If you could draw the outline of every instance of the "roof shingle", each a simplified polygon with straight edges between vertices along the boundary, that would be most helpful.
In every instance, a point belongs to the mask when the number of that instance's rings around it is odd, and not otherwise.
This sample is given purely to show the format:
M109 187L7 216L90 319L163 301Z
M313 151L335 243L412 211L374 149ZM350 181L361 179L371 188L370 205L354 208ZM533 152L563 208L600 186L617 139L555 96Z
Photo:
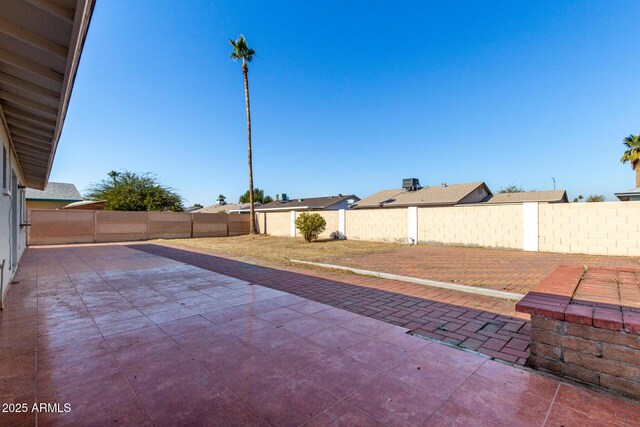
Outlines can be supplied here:
M557 203L558 202L567 202L566 190L552 190L550 191L534 191L514 193L499 193L495 194L489 199L483 202L489 204L514 203L537 202Z
M267 210L286 210L288 209L293 210L297 208L304 209L309 209L313 208L318 209L324 209L348 199L360 200L356 195L338 195L336 196L332 196L292 199L285 201L279 200L275 200L269 203L263 205L256 210L262 211Z
M84 200L74 184L70 183L49 182L44 190L38 190L27 187L25 196L27 200L56 200L74 202Z
M250 205L249 203L240 203L236 204L216 204L212 205L192 211L192 212L197 213L214 213L229 212L231 211L249 209ZM262 205L259 203L254 203L255 208L256 208Z
M454 205L459 203L467 196L480 187L486 185L482 182L475 183L455 184L444 186L440 186L424 187L415 191L405 191L401 189L383 190L359 201L354 207L359 208L420 206L437 205ZM487 194L491 194L489 190Z

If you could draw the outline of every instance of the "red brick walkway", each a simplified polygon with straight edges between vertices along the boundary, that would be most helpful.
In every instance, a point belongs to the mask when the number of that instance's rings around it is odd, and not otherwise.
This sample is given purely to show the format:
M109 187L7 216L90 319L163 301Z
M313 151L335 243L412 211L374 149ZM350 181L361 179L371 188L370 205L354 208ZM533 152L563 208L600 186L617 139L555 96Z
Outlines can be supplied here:
M523 365L529 353L530 325L526 318L514 312L514 302L408 283L340 273L327 273L310 270L291 271L266 267L211 255L205 253L151 244L136 244L129 247L179 261L205 269L299 296L410 329L413 333L477 351L497 359Z
M637 258L529 252L506 250L428 245L417 245L404 247L390 251L350 257L325 258L321 262L395 274L493 289L525 294L560 265L566 264L608 267L626 267L639 268L640 264Z

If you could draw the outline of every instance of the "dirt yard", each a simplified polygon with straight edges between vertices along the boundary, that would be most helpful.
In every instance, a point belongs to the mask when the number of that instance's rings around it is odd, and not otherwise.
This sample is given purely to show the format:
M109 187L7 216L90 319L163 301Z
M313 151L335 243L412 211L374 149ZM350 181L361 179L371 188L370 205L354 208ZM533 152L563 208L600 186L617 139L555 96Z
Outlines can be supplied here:
M157 242L169 246L197 249L215 255L238 259L264 266L286 266L290 268L319 270L323 268L290 263L290 259L312 261L421 278L525 294L560 265L568 264L592 267L599 266L639 269L640 265L637 258L534 252L495 249L429 245L411 246L400 244L342 240L344 241L328 240L306 243L302 239L259 235L232 237L165 240Z
M240 258L261 264L265 262L290 265L290 259L313 261L322 261L328 259L350 258L355 256L375 254L395 251L405 246L400 244L342 240L320 240L309 243L300 238L276 237L265 235L246 236L160 240L155 242L171 246L201 249L211 253L234 258Z

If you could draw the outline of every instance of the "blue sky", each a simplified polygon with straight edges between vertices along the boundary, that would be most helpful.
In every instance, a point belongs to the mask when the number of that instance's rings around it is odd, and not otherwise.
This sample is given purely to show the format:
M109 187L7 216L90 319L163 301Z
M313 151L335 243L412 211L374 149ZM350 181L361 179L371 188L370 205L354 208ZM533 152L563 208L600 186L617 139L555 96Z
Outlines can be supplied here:
M620 164L621 141L627 134L640 132L640 66L638 21L640 9L639 1L431 2L171 1L111 0L97 2L51 177L52 181L74 182L81 191L113 169L155 173L163 183L178 190L188 203L211 204L220 192L233 201L248 188L244 95L240 64L230 61L228 39L243 33L257 54L249 72L252 110L255 185L270 194L285 193L295 198L345 193L367 196L381 189L398 188L405 177L418 177L423 185L485 181L495 191L509 183L536 190L553 189L552 177L573 196L604 193L611 200L614 192L634 187L634 176L629 166Z

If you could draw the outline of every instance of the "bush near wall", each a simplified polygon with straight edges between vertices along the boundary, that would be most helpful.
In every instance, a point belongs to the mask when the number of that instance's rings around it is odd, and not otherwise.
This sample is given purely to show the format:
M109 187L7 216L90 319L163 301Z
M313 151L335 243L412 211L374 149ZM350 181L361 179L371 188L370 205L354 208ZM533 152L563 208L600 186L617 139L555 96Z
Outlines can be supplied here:
M310 242L317 239L320 234L326 229L326 221L322 216L316 213L310 214L305 212L300 214L295 220L296 227L301 233L306 242Z

